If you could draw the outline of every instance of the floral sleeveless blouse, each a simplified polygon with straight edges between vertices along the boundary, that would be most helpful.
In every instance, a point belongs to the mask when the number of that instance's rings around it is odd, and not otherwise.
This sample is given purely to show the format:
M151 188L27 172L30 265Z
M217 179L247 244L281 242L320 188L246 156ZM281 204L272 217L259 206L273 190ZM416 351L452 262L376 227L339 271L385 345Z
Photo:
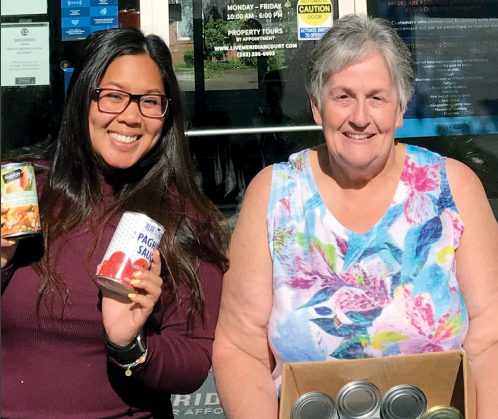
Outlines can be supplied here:
M407 145L404 168L391 205L382 218L368 232L360 234L343 227L327 209L319 194L311 172L308 149L291 155L288 162L274 165L272 186L267 217L269 242L273 263L273 308L269 324L270 345L277 363L273 376L278 388L281 378L282 364L286 362L360 358L460 349L468 329L468 315L456 277L454 255L464 229L448 185L444 158L423 148Z

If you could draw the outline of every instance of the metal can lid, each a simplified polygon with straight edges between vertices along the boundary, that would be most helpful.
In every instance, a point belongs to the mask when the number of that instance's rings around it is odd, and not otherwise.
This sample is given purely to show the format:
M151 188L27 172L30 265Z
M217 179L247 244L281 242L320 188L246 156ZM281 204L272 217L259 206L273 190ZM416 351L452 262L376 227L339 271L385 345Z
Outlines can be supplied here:
M326 393L318 391L313 391L302 394L294 404L292 408L291 415L291 419L337 419L337 412L334 400Z
M383 419L419 419L426 412L427 406L427 399L423 392L415 386L407 384L403 384L392 387L384 395L381 404L381 411Z
M155 225L156 228L158 233L162 235L164 232L164 226L146 214L140 212L130 211L126 211L122 214L122 218L129 217L134 217L138 219L141 218L150 222Z
M358 419L369 418L379 410L381 399L381 395L379 389L371 382L363 380L356 380L348 383L339 390L336 400L338 413L340 414L341 418L354 419Z
M422 417L422 419L465 419L461 412L457 409L451 406L436 406L429 409Z

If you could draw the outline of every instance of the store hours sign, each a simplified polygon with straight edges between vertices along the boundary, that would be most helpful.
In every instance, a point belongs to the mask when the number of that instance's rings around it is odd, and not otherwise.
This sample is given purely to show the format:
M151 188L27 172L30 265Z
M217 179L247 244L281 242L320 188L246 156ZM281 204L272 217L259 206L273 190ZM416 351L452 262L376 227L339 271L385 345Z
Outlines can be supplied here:
M270 57L275 56L278 51L297 49L299 40L306 39L318 39L314 33L322 32L317 25L330 27L332 14L331 3L326 0L319 0L322 4L326 3L327 16L323 20L321 14L318 20L315 13L307 13L316 10L320 10L324 8L317 4L298 12L299 7L297 3L305 1L317 1L315 0L246 0L238 1L228 0L223 14L225 18L226 26L225 42L214 47L215 52L224 54L227 59L235 56L239 58ZM314 35L298 36L298 25L303 28L303 31Z

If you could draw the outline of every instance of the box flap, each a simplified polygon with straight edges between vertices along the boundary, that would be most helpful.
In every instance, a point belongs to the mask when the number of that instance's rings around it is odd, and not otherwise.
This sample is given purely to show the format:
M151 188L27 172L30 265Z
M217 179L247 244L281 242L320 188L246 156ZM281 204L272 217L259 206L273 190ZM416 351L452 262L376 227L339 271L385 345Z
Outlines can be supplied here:
M477 401L476 388L473 379L470 365L470 361L465 351L462 351L462 359L464 380L465 392L465 418L470 419L475 419L477 416Z

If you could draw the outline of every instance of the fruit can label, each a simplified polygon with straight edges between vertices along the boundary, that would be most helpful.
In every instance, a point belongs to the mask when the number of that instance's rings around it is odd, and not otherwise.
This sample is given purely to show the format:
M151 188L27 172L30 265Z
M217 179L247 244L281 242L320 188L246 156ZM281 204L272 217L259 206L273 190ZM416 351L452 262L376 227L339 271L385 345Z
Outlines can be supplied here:
M147 269L150 267L153 253L158 247L159 243L164 232L164 227L144 214L132 212L124 212L115 231L101 263L97 271L96 276L97 283L101 286L122 295L126 295L134 290L130 283L133 273L139 268Z
M29 163L11 163L1 166L1 195L2 203L1 226L1 236L5 238L12 237L20 238L40 233L41 229L38 201L36 186L35 173L33 165Z

